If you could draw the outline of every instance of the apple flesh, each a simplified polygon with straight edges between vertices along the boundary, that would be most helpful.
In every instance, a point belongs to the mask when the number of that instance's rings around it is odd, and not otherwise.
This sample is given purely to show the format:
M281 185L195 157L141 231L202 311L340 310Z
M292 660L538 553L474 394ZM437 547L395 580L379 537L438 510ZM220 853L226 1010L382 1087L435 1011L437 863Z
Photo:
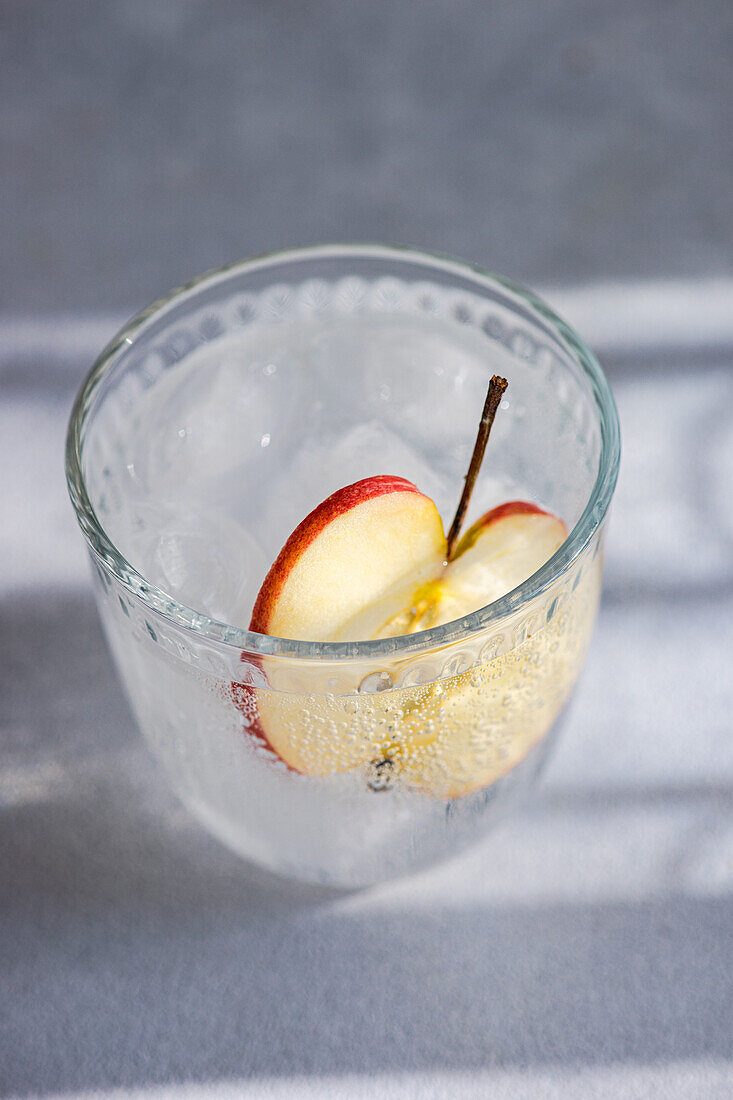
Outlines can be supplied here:
M542 566L568 536L563 521L530 503L514 500L491 510L473 524L460 541L449 563L442 521L434 503L409 482L396 476L369 477L338 491L316 508L290 536L264 582L254 606L250 630L301 640L352 641L409 634L455 620L490 603L515 588ZM270 689L248 689L249 731L266 743L293 771L322 776L388 762L391 773L406 785L442 797L455 797L490 783L516 763L553 720L568 691L563 651L539 639L549 677L530 725L500 711L513 685L526 696L528 684L515 653L499 658L499 663L420 687L356 697L356 702L327 696L309 700L281 691L270 673Z

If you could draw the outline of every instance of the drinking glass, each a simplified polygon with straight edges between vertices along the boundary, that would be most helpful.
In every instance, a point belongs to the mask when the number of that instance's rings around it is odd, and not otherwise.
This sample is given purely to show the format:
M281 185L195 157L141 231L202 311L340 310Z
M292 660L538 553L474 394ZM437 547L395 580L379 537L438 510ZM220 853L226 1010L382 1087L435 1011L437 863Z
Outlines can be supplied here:
M478 268L439 256L375 245L332 245L256 257L203 276L151 306L128 324L102 353L84 382L71 414L66 456L69 491L91 558L95 592L110 649L141 731L181 798L202 823L240 855L281 875L348 888L403 874L452 853L478 837L531 786L554 742L560 718L580 672L595 619L601 582L603 528L619 469L619 427L612 395L598 362L572 329L534 295ZM382 473L406 476L435 499L448 522L457 502L488 380L496 372L510 380L471 505L474 512L521 495L565 519L569 536L542 568L502 598L451 623L403 637L344 643L275 638L247 630L252 601L266 569L297 522L328 493L360 477ZM296 772L267 748L258 731L275 723L297 741L305 768Z

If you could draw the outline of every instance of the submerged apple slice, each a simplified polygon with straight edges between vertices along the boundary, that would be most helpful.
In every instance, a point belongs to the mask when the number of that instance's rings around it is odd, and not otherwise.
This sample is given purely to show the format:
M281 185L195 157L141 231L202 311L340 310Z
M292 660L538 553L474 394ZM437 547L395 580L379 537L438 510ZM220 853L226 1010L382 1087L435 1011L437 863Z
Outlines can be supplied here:
M295 639L333 641L360 640L409 634L454 620L488 604L518 586L544 564L568 534L563 521L532 504L516 500L497 507L478 520L460 540L452 560L446 564L447 546L441 518L434 503L403 478L372 477L336 492L311 513L290 536L264 582L253 611L251 630ZM420 688L360 697L358 705L332 697L308 702L285 691L258 689L253 730L292 768L305 774L320 775L385 765L408 785L442 797L452 797L485 785L515 763L544 731L558 710L547 690L547 720L537 713L531 726L512 735L513 748L506 747L507 717L501 716L501 736L494 727L499 714L480 672L458 676ZM558 678L558 699L566 693ZM515 658L501 658L510 669Z

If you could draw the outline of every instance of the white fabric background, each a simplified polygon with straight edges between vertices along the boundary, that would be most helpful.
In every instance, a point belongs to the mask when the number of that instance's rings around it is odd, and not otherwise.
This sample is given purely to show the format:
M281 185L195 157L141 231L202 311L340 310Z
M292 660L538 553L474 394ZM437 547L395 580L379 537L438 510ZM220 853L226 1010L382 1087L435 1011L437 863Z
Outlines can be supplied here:
M586 0L358 5L127 0L111 5L4 0L0 19L0 162L5 200L0 209L0 762L0 1094L7 1097L302 1098L728 1097L733 1095L733 264L730 5L724 0L660 7L650 0L602 6ZM464 255L533 285L571 285L550 296L602 355L618 397L624 440L623 467L609 532L606 592L591 653L559 750L530 805L462 858L407 881L347 896L293 887L244 868L181 810L141 743L113 673L91 599L83 551L63 482L63 435L72 397L91 359L125 316L197 271L260 249L334 238L397 240Z
M16 365L4 363L0 439L3 572L0 588L2 712L0 890L0 1077L5 1095L69 1094L126 1086L136 1097L167 1081L170 1096L647 1096L729 1095L733 1087L733 736L733 677L733 530L730 477L733 460L733 377L722 356L664 368L608 357L624 430L624 463L609 533L606 591L594 644L560 748L532 804L469 854L413 879L344 897L286 885L249 871L205 834L174 801L138 737L111 668L88 589L82 543L64 492L61 455L65 422L79 368L36 352L29 331L16 338Z

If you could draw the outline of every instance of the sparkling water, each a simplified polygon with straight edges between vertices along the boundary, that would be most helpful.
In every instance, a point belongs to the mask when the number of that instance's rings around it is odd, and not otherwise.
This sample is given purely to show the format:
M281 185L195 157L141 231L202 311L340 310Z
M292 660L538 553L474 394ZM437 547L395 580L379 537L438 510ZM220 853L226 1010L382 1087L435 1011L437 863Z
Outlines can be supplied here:
M505 499L527 498L562 516L571 528L582 511L595 475L599 450L582 386L528 355L520 340L513 349L462 317L454 302L434 291L435 311L418 317L384 309L319 312L304 296L285 322L268 316L196 346L141 390L123 421L101 418L87 475L98 515L112 540L135 569L179 604L223 623L246 628L260 583L288 535L310 510L343 485L377 473L405 476L435 500L448 527L462 487L490 375L498 372L509 379L466 523ZM280 872L349 886L394 875L451 848L506 788L537 768L542 754L528 752L552 726L577 676L595 613L601 561L596 566L571 570L540 604L472 640L471 646L360 669L352 682L315 666L285 669L200 653L190 638L150 616L136 625L137 606L104 595L103 620L141 727L187 803L219 836L239 852ZM331 774L296 774L255 737L253 711L298 737L304 759L334 761ZM402 762L399 774L384 772L382 756L387 741ZM463 312L478 310L480 302L464 294Z

